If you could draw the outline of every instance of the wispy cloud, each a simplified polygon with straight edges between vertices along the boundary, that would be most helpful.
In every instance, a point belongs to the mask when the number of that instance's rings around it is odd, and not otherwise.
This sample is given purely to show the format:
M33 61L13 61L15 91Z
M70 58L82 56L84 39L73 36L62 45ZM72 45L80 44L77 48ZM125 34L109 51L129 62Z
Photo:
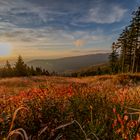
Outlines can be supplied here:
M86 44L85 40L79 39L77 40L76 40L73 42L76 47L80 47L85 45Z
M37 57L39 53L43 56L50 56L50 54L58 56L68 55L72 54L71 50L76 49L80 50L81 54L85 52L90 49L102 50L106 47L109 48L113 41L114 33L118 33L117 27L120 27L125 24L121 24L116 27L115 24L123 23L123 18L124 20L129 8L133 2L129 0L129 3L124 5L120 0L112 1L114 0L94 0L90 1L84 0L77 1L61 0L0 0L0 42L5 42L11 44L13 47L13 55L17 55L22 51L26 56L32 54Z
M127 9L124 9L122 8L118 5L109 5L108 3L108 6L103 7L103 5L100 5L96 7L89 9L89 11L87 15L85 15L85 17L80 18L80 20L79 21L88 23L93 22L93 23L96 22L94 23L106 24L104 23L108 24L121 21L124 15L127 11Z
M108 49L96 49L92 48L94 49L89 48L87 50L86 48L83 52L80 48L80 50L77 50L75 49L71 51L73 55L82 55L91 54L104 53L110 53L110 50Z

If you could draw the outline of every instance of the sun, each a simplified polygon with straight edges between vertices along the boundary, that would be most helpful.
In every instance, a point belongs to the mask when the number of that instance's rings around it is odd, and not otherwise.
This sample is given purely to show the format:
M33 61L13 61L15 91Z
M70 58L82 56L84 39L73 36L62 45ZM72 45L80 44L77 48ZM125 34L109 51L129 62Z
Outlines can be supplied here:
M6 43L0 43L0 57L9 57L11 54L11 49L12 49L10 44Z

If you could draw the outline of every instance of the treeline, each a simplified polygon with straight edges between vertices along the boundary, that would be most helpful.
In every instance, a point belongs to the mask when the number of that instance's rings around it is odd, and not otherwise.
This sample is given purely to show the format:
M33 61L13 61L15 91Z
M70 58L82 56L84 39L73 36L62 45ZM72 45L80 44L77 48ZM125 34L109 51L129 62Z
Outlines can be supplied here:
M81 77L92 76L99 75L110 74L111 72L110 67L109 69L109 65L107 62L106 64L96 65L98 66L93 66L88 68L82 69L78 71L73 72L69 75L65 75L67 76L76 77Z
M16 63L12 66L11 65L8 60L7 62L6 60L6 62L5 66L0 68L0 77L15 77L30 76L45 75L47 76L50 75L48 71L44 69L42 69L39 67L34 68L33 66L30 67L26 65L21 56L20 55L17 59Z
M116 42L115 41L112 45L112 52L109 59L110 59L110 66L112 70L113 73L116 73L120 72L124 73L125 72L129 72L133 73L136 72L140 72L140 6L137 10L132 13L132 19L130 25L126 27L120 35ZM118 53L119 51L117 50L120 50L120 53Z

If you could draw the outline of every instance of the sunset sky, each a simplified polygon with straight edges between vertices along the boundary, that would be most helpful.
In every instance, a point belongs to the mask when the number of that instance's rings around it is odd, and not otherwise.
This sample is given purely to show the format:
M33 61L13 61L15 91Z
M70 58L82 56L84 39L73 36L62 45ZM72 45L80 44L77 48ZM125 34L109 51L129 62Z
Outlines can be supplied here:
M131 18L131 13L135 10L140 6L140 0L0 0L0 58L13 58L21 55L25 58L59 58L61 57L72 56L90 54L106 52L110 51L112 42L116 40L126 25L129 25Z

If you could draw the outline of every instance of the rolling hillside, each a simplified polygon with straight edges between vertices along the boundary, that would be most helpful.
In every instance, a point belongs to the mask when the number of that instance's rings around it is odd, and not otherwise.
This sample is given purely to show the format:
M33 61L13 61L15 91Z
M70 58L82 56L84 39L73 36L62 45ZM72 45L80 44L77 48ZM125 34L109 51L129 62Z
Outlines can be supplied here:
M102 54L96 54L80 56L68 57L56 59L40 59L32 60L28 62L27 61L27 65L31 66L31 65L35 67L39 67L38 66L46 69L51 72L54 71L58 72L59 73L64 73L62 72L77 70L83 68L88 67L92 65L96 65L100 64L105 63L109 60L108 59L109 54L108 53L104 53Z

